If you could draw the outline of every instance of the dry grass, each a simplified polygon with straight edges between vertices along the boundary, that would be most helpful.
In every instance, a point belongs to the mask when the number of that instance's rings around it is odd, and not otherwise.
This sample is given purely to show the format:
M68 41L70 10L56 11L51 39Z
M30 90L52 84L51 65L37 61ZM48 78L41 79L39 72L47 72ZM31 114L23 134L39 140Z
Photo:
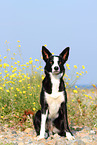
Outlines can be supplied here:
M8 43L7 41L5 42L6 46L6 55L4 56L0 56L0 123L4 124L8 124L11 127L15 126L18 127L20 126L16 125L21 120L25 110L29 110L29 109L35 112L40 108L39 102L39 98L41 89L41 83L44 77L43 70L43 69L39 60L38 59L32 60L31 56L28 61L24 63L21 52L21 48L20 41L16 42L18 43L17 49L19 53L18 54L14 53L11 53L11 51L8 47ZM64 77L64 80L66 83L68 95L68 110L69 122L73 125L82 125L94 127L95 125L97 128L97 89L95 88L90 90L86 89L85 90L81 89L76 86L75 85L75 89L72 89L72 86L74 86L77 80L87 73L84 66L83 65L81 69L78 73L77 67L75 64L74 67L71 71L69 64L66 64L66 73ZM24 123L24 126L27 127L32 125L30 121L26 122L28 123Z

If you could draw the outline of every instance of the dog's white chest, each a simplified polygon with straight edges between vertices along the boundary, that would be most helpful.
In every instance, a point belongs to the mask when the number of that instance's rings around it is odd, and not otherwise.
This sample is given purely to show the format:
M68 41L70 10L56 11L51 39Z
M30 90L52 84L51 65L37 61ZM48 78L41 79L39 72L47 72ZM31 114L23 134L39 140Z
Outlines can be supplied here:
M54 93L51 94L45 93L46 100L49 108L49 117L53 119L57 117L58 117L58 111L62 102L65 101L64 98L64 92L58 92L55 94L56 93L52 94Z
M60 78L62 74L56 75L57 76L53 75L52 76L52 72L50 75L52 84L52 92L53 93L49 94L45 92L45 96L47 103L49 107L49 117L53 119L54 118L58 117L58 111L62 102L65 101L64 92L65 91L59 92Z

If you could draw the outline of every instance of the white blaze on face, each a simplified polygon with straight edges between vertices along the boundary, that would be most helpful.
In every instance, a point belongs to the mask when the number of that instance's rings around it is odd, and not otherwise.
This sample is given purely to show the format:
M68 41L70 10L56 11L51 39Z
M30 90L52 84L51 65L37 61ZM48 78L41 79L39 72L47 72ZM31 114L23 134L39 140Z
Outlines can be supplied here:
M55 72L55 70L56 72L55 67L58 67L58 70L57 71L60 72L60 68L58 64L59 58L59 57L54 56L54 60L53 58L54 64L52 66L52 72Z

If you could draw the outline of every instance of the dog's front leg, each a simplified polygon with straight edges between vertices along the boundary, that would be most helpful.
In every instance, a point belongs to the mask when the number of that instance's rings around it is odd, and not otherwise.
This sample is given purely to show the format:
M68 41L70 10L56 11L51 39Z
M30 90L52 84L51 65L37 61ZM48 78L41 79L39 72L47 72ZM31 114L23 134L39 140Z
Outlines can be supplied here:
M39 139L45 138L45 132L46 122L48 111L47 109L46 111L43 115L43 112L41 116L41 121L40 134L38 138Z

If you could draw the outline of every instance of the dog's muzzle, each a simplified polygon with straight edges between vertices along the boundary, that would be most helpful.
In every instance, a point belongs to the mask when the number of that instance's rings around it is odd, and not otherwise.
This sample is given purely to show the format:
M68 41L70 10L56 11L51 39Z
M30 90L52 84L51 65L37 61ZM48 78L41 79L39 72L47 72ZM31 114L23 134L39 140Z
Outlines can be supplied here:
M55 66L53 70L53 74L55 74L56 75L60 73L60 68L57 66Z

